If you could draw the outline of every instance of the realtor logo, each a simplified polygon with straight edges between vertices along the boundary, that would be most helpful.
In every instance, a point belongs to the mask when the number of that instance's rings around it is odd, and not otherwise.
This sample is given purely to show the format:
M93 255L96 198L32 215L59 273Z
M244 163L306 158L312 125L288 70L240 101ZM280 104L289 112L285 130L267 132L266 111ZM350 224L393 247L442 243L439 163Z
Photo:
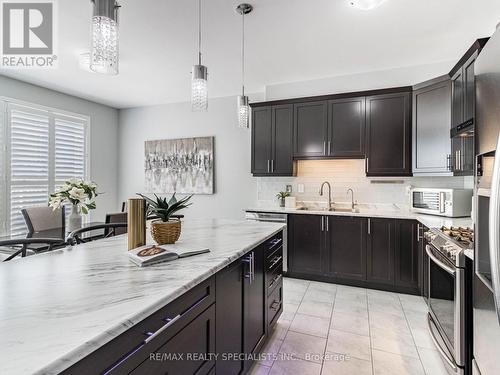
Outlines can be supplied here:
M2 5L2 66L6 68L54 68L57 57L54 53L54 23L55 19L54 14L54 2L49 0L29 3L12 0L3 0Z

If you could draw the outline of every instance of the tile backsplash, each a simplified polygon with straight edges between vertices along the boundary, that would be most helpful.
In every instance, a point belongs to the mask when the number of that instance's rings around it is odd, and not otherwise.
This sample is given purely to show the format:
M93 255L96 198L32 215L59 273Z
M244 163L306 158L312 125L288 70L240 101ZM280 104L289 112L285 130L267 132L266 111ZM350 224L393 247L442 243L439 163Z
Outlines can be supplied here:
M395 204L406 207L409 203L409 187L473 188L473 177L387 177L381 178L365 177L365 160L315 160L313 161L297 161L297 177L264 177L258 178L257 188L258 192L257 197L259 205L277 205L276 193L285 190L287 185L292 185L292 196L296 197L298 202L311 202L324 201L325 197L319 196L319 189L322 181L328 181L332 187L332 200L337 203L349 202L351 197L346 194L349 188L354 189L354 198L358 203ZM299 185L303 185L304 191L299 194Z

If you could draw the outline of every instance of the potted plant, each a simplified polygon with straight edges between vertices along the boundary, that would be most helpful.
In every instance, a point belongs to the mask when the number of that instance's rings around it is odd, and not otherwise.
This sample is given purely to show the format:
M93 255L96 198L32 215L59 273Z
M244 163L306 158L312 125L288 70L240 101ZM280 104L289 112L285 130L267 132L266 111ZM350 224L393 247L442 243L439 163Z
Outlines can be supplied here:
M155 199L149 198L141 194L137 194L145 199L147 204L146 211L147 215L153 215L159 218L151 223L151 234L153 238L159 245L166 244L173 244L179 239L181 232L181 222L179 218L173 218L172 215L177 212L190 206L192 204L187 202L192 198L192 195L186 197L179 200L177 200L174 193L170 199L158 197L155 193Z
M81 228L82 222L82 218L81 214L88 214L90 210L95 209L96 205L94 198L98 195L96 191L97 187L95 183L78 179L74 179L65 181L64 185L53 194L50 195L48 205L54 210L62 208L65 204L70 203L72 206L71 213L68 218L68 222L67 227L70 232Z
M276 196L280 201L280 207L285 207L285 198L290 196L290 193L285 191L280 191Z

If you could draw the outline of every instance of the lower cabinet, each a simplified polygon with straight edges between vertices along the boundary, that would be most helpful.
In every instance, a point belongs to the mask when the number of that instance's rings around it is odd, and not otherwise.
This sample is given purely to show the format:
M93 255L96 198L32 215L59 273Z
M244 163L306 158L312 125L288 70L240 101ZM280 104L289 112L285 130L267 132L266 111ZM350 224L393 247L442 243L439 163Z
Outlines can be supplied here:
M288 216L288 227L289 239L288 243L289 261L290 270L296 273L308 275L322 275L326 272L324 242L325 242L324 229L324 217L319 215L299 214Z
M377 218L370 218L368 222L367 277L367 281L373 283L390 285L394 285L394 266L395 248L394 244L395 232L395 222L393 219Z
M419 294L421 279L421 258L417 236L417 221L380 218L371 218L325 215L295 214L289 216L289 275L294 276L343 283L352 285Z
M355 280L366 280L366 248L367 218L331 216L324 216L327 221L327 249L329 269L329 275L336 278Z

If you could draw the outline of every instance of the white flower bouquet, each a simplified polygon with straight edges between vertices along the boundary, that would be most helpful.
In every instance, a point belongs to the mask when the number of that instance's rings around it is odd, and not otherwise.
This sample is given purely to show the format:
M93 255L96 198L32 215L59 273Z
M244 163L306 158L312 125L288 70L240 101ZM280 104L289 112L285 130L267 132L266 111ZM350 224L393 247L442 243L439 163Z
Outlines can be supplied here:
M54 210L61 208L64 204L69 203L77 207L78 211L84 214L88 214L89 210L95 209L96 205L94 198L98 195L96 191L97 187L96 183L79 179L67 180L62 187L49 197L49 206Z

